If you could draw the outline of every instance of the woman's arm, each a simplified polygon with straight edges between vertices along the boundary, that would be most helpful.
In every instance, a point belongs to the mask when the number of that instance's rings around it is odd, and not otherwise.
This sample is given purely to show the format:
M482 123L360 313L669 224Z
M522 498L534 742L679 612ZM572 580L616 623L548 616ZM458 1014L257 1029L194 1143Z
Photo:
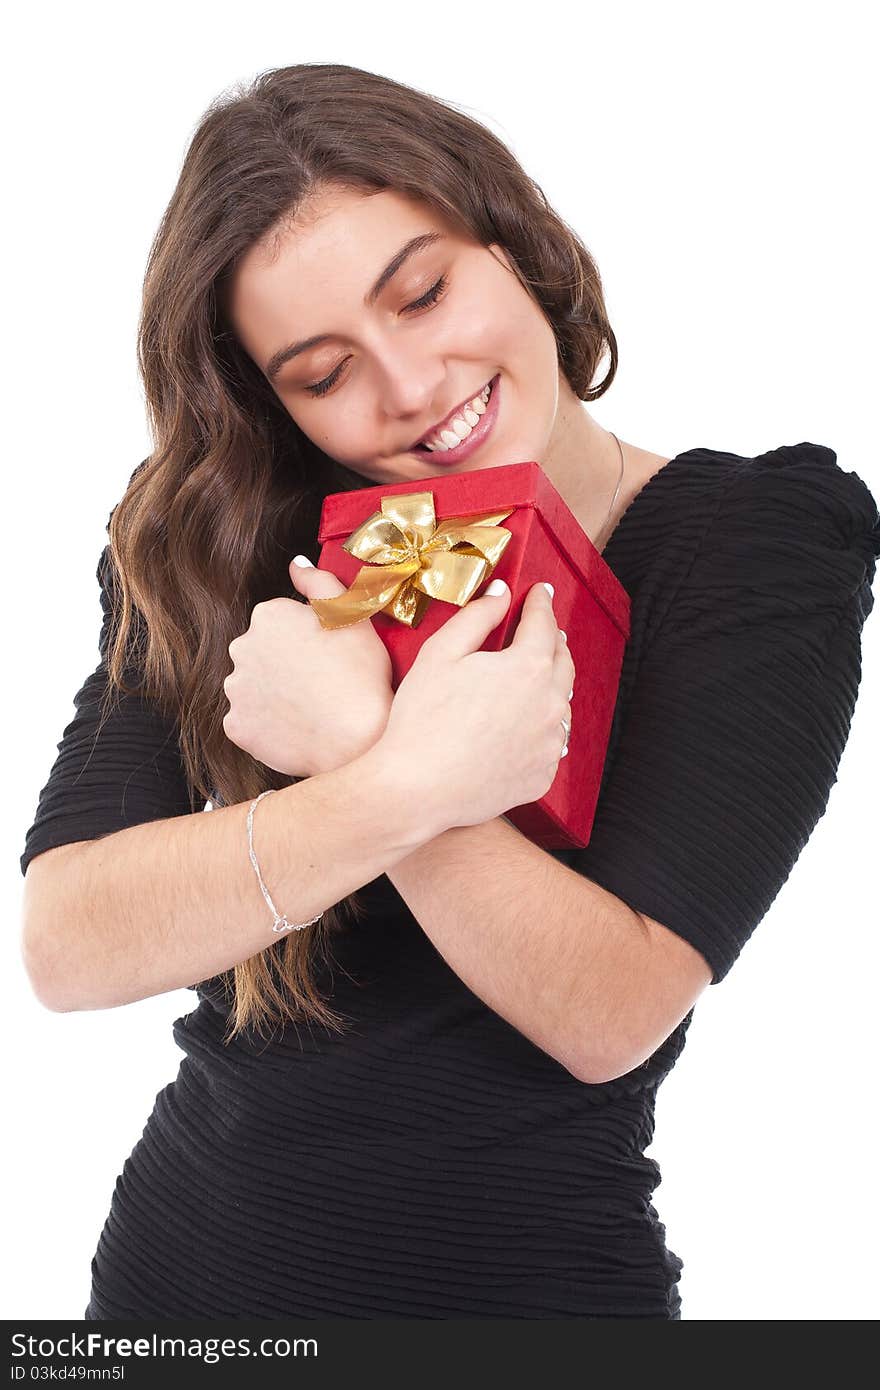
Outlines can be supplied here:
M518 834L502 816L486 824L451 829L390 869L388 876L440 953L474 993L582 1080L595 1084L619 1078L647 1061L680 1023L709 983L722 980L777 896L830 799L851 723L861 674L861 630L875 603L870 588L880 547L880 517L871 494L857 476L838 469L831 450L804 442L740 464L707 514L707 526L640 664L597 805L589 843L567 853L568 867Z
M47 1008L60 1012L114 1007L215 977L279 941L249 857L246 824L249 801L214 810L136 825L96 839L60 846L36 856L26 870L23 904L22 955L35 993ZM394 767L373 749L349 764L280 790L260 802L253 821L254 846L261 872L277 910L293 922L303 922L362 887L444 828L428 823L424 808L393 787Z
M583 1083L598 1085L626 1074L661 1046L685 1016L712 977L708 964L690 944L632 909L627 902L563 864L500 817L478 825L451 828L390 868L387 875L447 964L483 1002Z

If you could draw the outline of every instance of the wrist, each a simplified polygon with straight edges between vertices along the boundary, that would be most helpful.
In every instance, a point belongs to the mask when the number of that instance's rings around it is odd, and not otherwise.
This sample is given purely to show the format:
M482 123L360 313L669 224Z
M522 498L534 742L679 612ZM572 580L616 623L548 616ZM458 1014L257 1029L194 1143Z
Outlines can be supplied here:
M402 853L410 853L449 829L449 822L444 818L442 810L428 788L417 786L417 776L412 767L404 764L399 755L388 741L380 738L348 767L356 770L358 784L369 787L369 798L376 807L384 830L389 831L396 846Z

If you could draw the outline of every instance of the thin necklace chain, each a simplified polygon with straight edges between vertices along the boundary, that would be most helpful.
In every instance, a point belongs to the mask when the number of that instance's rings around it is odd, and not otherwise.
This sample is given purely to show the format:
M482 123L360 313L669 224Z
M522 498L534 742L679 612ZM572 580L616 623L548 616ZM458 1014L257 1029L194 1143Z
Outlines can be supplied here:
M625 460L622 446L617 436L612 432L610 432L615 440L620 454L620 471L616 487L609 508L608 513L597 536L597 541L601 536L611 517L620 489L624 474Z

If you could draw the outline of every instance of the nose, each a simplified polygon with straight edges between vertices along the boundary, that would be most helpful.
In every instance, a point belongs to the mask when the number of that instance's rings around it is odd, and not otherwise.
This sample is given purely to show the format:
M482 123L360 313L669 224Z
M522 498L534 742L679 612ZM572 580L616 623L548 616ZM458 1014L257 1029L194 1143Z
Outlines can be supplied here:
M379 366L378 390L380 407L389 419L411 421L416 425L430 415L432 405L440 409L444 371L443 363L416 359L411 349L405 348L397 352L389 351Z

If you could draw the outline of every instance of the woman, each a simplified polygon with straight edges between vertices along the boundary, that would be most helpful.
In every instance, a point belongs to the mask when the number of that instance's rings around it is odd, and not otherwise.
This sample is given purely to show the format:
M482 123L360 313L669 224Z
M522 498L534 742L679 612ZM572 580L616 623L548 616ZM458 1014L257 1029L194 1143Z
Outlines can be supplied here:
M189 984L200 1004L173 1027L184 1057L123 1168L94 1258L88 1317L681 1317L680 1270L651 1199L661 1172L643 1153L653 1135L655 1092L681 1052L698 994L727 974L824 812L853 716L880 532L874 497L828 448L803 442L750 458L702 447L669 458L616 440L583 407L610 388L618 356L595 263L499 140L445 103L373 74L337 64L276 69L209 110L196 133L150 255L138 350L156 446L111 514L98 572L104 616L100 665L83 685L24 846L26 958L37 995L52 1009L109 1007ZM315 564L320 503L329 492L493 467L536 458L632 598L632 625L590 844L548 853L518 834L503 812L545 795L577 725L590 674L576 671L542 585L527 593L508 649L480 652L511 598L486 590L432 636L395 695L387 654L370 621L328 632L309 605L346 587Z

